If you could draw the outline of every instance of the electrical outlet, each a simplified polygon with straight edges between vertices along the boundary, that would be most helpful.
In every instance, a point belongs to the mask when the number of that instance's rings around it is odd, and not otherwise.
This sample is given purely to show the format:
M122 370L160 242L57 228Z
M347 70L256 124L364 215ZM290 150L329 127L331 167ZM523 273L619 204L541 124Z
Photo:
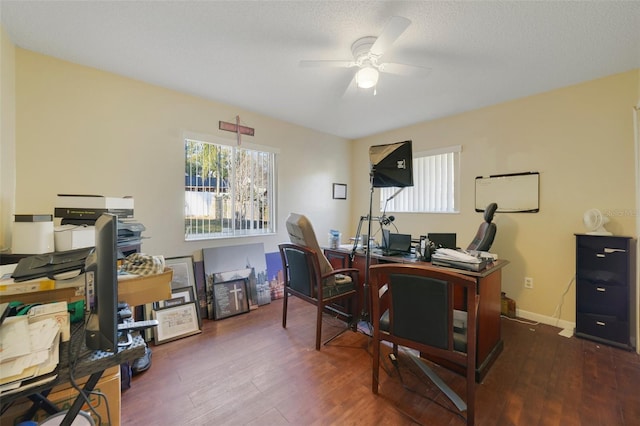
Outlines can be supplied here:
M524 280L524 287L530 289L534 288L533 287L533 278L529 277L525 277Z

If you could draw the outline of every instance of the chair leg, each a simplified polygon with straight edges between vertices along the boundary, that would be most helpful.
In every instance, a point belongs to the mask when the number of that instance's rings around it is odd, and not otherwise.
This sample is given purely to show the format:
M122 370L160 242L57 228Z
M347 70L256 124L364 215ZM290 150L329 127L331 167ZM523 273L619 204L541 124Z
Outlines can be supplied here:
M282 326L284 328L286 328L287 316L288 295L288 294L285 288L283 300L283 307Z
M322 323L322 318L323 314L324 306L322 303L318 303L317 308L317 313L316 334L316 350L320 350L322 334L321 335Z
M380 347L380 343L376 336L374 330L374 336L372 342L373 345L372 358L373 365L372 370L372 391L374 394L378 394L379 384L379 367Z

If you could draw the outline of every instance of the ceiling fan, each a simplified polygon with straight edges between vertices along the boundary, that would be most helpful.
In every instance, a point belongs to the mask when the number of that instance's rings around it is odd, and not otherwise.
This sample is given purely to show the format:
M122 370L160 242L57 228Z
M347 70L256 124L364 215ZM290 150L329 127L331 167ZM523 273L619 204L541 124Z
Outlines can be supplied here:
M376 95L376 87L380 73L386 73L406 76L421 77L428 75L432 68L389 62L383 62L381 59L394 42L401 36L411 23L409 19L398 16L393 16L386 25L383 31L378 37L372 36L363 37L357 40L352 44L351 49L353 56L353 60L306 60L300 61L300 67L310 67L359 68L352 79L358 88L365 89L373 88Z

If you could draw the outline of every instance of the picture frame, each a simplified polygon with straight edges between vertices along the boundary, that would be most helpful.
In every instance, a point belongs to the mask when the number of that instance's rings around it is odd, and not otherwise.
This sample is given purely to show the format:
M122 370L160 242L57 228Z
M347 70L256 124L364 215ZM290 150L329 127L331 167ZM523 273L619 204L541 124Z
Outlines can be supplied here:
M347 186L346 184L338 183L333 183L333 199L337 199L346 200L347 198Z
M245 313L249 312L249 303L247 291L247 283L245 279L234 280L216 283L213 283L214 315L214 319L217 320Z
M202 333L198 322L197 307L196 303L191 302L156 310L153 311L153 318L158 320L159 324L155 327L154 338L154 343L157 345L196 334Z
M169 299L156 302L153 303L152 308L153 310L157 310L179 305L187 303L196 303L197 308L197 314L198 324L201 329L202 325L202 316L199 308L199 304L196 298L195 290L191 287L185 287L181 288L172 290L172 297Z
M165 265L173 270L173 275L171 285L172 290L181 288L190 287L195 288L194 267L193 256L185 256L181 257L165 258Z
M189 287L177 289L172 290L172 295L171 299L163 300L154 303L154 309L162 309L170 306L174 306L178 304L182 304L186 303L195 302L193 288ZM178 303L179 300L182 303Z

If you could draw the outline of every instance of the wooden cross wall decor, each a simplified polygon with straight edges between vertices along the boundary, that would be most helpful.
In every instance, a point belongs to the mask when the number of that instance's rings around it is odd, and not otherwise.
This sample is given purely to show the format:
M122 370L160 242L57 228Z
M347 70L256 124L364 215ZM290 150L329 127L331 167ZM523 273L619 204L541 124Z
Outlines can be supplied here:
M247 135L254 136L255 132L254 128L252 128L240 125L240 117L236 115L236 123L225 122L223 121L219 121L219 129L221 130L233 132L237 134L237 144L240 145L241 143L241 135L243 134Z

